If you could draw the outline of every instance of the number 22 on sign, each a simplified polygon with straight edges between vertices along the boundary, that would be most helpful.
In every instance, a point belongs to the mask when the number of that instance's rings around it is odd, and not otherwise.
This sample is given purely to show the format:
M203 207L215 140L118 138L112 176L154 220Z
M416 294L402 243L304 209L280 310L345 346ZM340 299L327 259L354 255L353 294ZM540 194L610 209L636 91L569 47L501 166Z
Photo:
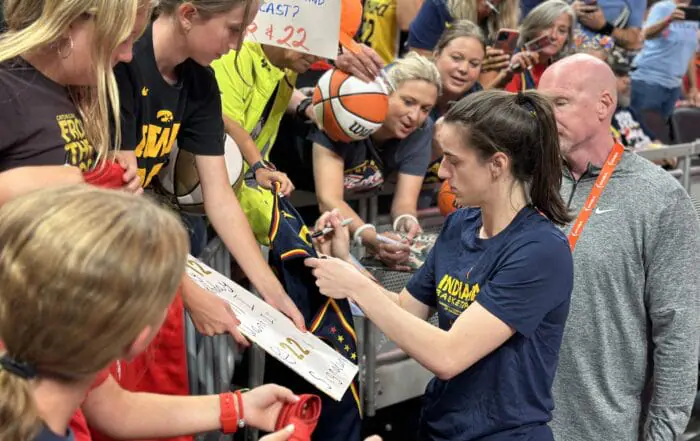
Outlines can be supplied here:
M275 30L273 25L269 25L264 33L268 38L269 42L275 40L277 44L295 48L299 48L309 50L305 45L307 37L306 30L302 27L296 28L290 25L285 26L283 30L284 35L279 38L275 39ZM257 23L252 23L247 29L247 33L251 34L255 34L258 29ZM254 35L255 41L259 41Z

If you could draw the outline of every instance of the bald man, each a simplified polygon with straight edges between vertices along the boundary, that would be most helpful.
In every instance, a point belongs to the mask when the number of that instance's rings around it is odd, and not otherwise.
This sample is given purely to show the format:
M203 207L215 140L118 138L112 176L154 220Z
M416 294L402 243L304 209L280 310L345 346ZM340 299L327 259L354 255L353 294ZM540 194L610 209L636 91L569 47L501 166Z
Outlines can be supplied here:
M687 192L665 171L643 158L616 145L610 133L611 120L616 108L616 82L614 74L605 63L592 56L580 54L565 58L549 67L540 79L539 90L552 98L565 165L561 193L578 219L566 229L574 250L575 278L570 310L554 386L555 410L551 427L557 441L674 441L686 428L696 391L700 334L700 226ZM578 222L590 214L587 223Z

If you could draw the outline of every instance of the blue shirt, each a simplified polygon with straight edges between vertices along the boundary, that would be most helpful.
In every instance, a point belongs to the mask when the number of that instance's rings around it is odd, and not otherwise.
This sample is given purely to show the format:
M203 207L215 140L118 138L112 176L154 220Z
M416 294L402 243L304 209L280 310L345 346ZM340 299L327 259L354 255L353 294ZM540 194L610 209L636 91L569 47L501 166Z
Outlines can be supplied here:
M446 0L424 0L420 9L416 16L410 25L409 29L408 46L412 48L428 50L433 50L437 44L447 24L454 20L448 10Z
M422 411L419 439L449 441L487 440L552 441L553 437L548 425L554 405L551 390L573 285L573 262L567 239L560 230L534 209L527 207L497 236L486 240L477 237L482 222L480 209L460 209L447 218L435 245L423 265L407 285L407 289L418 301L437 309L440 329L449 330L459 315L475 301L515 330L515 334L500 347L448 382L435 378L427 386Z
M646 39L642 49L634 61L636 68L631 74L632 79L669 88L676 88L681 86L683 76L686 74L690 60L694 57L697 46L697 37L698 23L693 21L673 21L655 38ZM664 0L653 5L648 16L645 27L659 22L671 15L677 6L674 1Z
M49 430L46 426L42 426L42 428L34 440L35 441L74 441L74 436L72 431L69 428L64 436L60 436Z
M606 20L608 22L619 28L641 28L644 20L644 15L646 10L647 0L598 0L598 5L602 10ZM579 25L579 29L584 35L592 36L597 33L583 26Z

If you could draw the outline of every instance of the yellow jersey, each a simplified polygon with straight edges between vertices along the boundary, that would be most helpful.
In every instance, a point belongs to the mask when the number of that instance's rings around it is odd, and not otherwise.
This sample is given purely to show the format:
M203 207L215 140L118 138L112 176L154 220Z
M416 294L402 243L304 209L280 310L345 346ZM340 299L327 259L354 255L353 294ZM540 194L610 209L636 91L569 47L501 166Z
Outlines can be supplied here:
M387 64L391 63L398 57L400 38L400 31L397 21L397 0L366 0L364 5L362 25L359 38L361 42L373 48Z

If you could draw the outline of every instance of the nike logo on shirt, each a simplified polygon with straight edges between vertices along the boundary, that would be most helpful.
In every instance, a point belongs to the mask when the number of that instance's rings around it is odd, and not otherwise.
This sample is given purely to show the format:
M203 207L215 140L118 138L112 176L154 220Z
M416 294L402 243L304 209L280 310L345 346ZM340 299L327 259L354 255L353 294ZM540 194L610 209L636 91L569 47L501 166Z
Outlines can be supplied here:
M607 209L603 210L599 208L596 208L595 211L596 214L601 214L609 212L616 211L616 209Z

